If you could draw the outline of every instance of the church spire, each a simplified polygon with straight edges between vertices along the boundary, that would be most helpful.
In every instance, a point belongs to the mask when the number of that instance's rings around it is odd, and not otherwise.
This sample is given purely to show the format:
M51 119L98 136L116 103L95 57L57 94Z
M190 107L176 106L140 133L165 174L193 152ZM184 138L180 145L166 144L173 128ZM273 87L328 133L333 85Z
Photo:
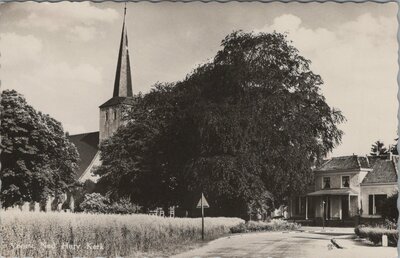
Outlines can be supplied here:
M116 73L114 86L113 97L132 97L132 86L129 55L128 47L128 43L127 30L125 22L126 12L126 4L125 2L124 15L123 24L119 51L118 58Z

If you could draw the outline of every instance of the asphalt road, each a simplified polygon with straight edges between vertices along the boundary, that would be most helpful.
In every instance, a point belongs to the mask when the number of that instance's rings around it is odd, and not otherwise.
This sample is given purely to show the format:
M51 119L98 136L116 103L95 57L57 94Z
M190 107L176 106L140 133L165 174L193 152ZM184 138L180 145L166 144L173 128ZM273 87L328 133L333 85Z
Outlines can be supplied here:
M311 231L309 230L290 232L277 232L255 233L242 234L218 239L207 244L200 248L174 256L174 258L200 258L210 257L208 258L227 257L231 258L238 257L243 258L247 257L278 258L342 258L370 258L392 258L397 257L397 249L393 247L380 247L368 245L365 241L355 240L351 229L343 231L327 230L323 231L316 229ZM345 248L343 249L338 249L332 246L330 239L335 238L337 243Z

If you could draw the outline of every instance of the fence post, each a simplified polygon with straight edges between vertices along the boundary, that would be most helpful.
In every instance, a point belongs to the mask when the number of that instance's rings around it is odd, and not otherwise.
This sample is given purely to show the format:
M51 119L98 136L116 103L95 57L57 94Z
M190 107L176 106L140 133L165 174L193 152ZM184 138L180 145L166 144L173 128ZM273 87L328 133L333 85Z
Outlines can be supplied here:
M388 245L388 239L387 235L382 235L382 245L383 247L387 247Z

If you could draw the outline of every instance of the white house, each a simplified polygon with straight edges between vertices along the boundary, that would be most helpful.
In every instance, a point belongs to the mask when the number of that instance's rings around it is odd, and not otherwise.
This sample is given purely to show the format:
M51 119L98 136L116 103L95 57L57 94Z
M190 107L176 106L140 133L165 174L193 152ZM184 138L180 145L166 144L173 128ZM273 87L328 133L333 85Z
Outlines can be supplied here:
M382 205L386 198L397 192L397 178L398 174L397 165L399 157L390 153L389 154L380 156L361 156L353 155L349 156L335 157L327 160L313 171L315 178L314 183L309 191L304 195L292 197L289 203L289 216L294 219L299 219L312 221L316 224L320 224L323 219L331 225L336 225L347 221L350 225L358 214L361 218L376 219L381 218L382 210Z

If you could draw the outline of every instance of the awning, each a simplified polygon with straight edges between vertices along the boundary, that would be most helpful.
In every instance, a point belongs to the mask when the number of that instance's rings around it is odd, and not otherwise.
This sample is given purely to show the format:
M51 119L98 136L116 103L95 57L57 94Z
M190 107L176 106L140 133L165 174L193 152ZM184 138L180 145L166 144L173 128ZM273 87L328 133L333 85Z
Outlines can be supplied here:
M315 196L332 195L356 195L357 197L358 193L357 192L351 189L347 188L340 188L336 189L325 189L317 191L310 193L307 194L307 196Z

